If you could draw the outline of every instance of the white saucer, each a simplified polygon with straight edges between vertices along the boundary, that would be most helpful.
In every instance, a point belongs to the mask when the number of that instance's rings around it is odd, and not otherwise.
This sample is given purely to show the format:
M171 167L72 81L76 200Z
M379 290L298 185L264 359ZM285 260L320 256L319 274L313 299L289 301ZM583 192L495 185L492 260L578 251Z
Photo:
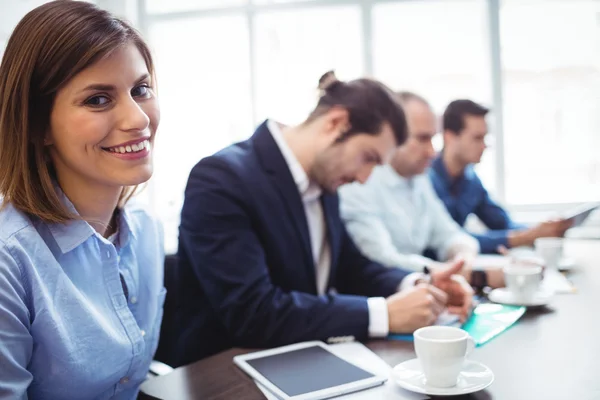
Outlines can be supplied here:
M415 358L404 362L397 365L393 368L392 375L393 380L401 387L410 391L428 395L451 396L468 394L482 390L490 385L494 380L494 373L486 366L477 362L469 360L465 360L463 368L458 378L457 385L449 388L440 388L427 385L424 373L422 370L419 360Z
M557 267L560 271L569 271L573 269L576 265L576 263L574 259L566 257L564 257L560 259L560 260Z
M551 291L541 289L531 298L526 300L520 299L507 289L505 288L499 288L491 291L488 296L488 299L493 302L508 305L536 307L547 305L553 296Z

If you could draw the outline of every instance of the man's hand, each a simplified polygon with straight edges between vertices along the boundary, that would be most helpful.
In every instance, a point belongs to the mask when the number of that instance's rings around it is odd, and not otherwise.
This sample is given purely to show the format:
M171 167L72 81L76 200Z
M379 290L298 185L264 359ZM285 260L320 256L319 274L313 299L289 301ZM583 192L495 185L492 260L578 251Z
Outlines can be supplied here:
M527 246L533 246L535 239L545 237L563 237L567 229L571 227L573 223L573 219L557 219L555 220L549 220L529 229L518 231L514 231L510 232L508 239L510 247Z
M499 267L491 267L485 269L487 285L492 288L497 288L504 287L505 285L503 268ZM464 265L458 273L460 275L470 284L472 284L472 276L474 260L474 257L464 259ZM460 261L459 256L453 261L444 263L434 262L429 265L430 271L436 271L445 270L452 267L456 262ZM500 246L498 251L500 252L500 248L505 249L503 246Z
M395 333L411 333L422 327L428 326L434 323L439 315L445 308L449 297L441 290L429 284L421 283L414 287L394 294L386 299L388 311L389 331Z
M557 219L544 222L540 224L533 228L535 238L548 237L563 237L567 229L571 227L573 221L569 219Z
M501 268L493 267L495 268L491 268L485 269L486 278L487 282L487 286L494 288L498 288L505 287L504 270Z
M462 275L458 275L461 271L464 264L464 260L458 260L453 262L444 268L437 268L431 274L432 279L431 284L440 289L447 295L448 299L447 303L449 312L459 315L461 322L465 322L468 317L471 310L472 303L473 291L470 285Z

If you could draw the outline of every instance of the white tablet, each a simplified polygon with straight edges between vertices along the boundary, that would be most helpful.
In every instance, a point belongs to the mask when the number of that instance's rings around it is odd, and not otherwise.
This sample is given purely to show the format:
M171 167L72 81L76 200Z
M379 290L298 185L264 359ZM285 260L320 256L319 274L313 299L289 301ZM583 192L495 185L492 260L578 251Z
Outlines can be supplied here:
M600 207L600 203L587 203L580 206L574 208L566 212L563 216L563 218L568 219L572 219L573 223L572 223L571 227L575 227L581 225L589 216L594 210Z
M375 375L346 361L329 351L327 345L318 341L311 341L247 354L233 357L235 364L279 398L287 400L310 400L325 399L365 389L383 384L388 378Z

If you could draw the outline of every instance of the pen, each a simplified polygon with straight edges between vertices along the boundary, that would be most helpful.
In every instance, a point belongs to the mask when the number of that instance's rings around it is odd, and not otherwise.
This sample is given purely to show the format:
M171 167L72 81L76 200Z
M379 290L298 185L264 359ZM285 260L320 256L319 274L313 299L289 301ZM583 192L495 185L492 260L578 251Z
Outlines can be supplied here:
M423 276L424 274L422 281L428 284L432 283L431 282L431 276L429 268L426 266L424 266L423 269Z

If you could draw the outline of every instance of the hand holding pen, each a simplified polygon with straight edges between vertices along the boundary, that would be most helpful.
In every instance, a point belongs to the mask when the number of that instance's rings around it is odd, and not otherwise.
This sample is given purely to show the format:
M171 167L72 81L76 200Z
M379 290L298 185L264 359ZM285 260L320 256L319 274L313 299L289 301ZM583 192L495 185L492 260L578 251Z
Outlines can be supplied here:
M424 267L423 272L423 282L426 282L445 292L448 297L447 307L450 313L459 315L461 322L465 322L471 311L473 300L473 290L466 280L459 274L464 264L464 260L455 260L449 267L437 270L431 271L428 267Z

